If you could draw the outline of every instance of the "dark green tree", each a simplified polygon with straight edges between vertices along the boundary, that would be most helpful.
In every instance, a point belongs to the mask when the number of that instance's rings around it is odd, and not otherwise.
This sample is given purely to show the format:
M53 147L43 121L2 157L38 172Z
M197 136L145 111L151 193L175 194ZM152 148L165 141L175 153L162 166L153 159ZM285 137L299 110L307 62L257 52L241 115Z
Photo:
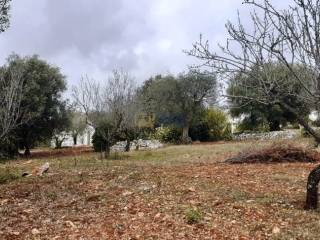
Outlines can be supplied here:
M251 74L244 75L239 74L230 80L227 90L227 94L229 102L231 117L238 117L245 116L239 126L241 131L248 130L255 131L265 129L272 131L276 131L280 130L281 126L285 126L289 123L296 123L297 119L296 115L281 106L270 101L270 103L255 101L252 100L258 98L263 94L259 88L253 86L258 86L259 80L256 78L258 69L254 69ZM302 89L299 84L289 81L294 77L291 71L279 64L272 63L265 67L268 69L268 74L282 84L282 88L277 89L277 94L282 94L278 91L290 91L290 95L285 96L287 102L288 101L299 110L299 116L307 116L311 111L311 106L306 103L302 94ZM305 76L305 82L310 84L313 74L304 67L296 65L297 66L291 66ZM269 83L269 91L275 91L274 87Z
M9 58L8 66L17 65L23 66L23 71L22 75L23 81L23 88L20 108L23 114L22 118L28 119L16 129L15 134L19 147L25 149L25 154L30 155L30 149L38 143L51 139L55 130L62 128L63 124L68 124L68 122L63 120L66 106L66 102L62 98L62 94L66 88L65 77L60 73L60 69L51 65L35 56L22 58L16 55Z

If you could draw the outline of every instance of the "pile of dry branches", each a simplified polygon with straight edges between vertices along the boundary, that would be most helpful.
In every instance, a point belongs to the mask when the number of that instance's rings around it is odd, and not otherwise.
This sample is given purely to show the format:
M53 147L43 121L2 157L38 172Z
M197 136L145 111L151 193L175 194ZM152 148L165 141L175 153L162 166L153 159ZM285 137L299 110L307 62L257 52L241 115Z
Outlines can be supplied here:
M246 151L241 153L235 157L225 160L226 163L236 164L255 163L278 163L299 162L320 162L320 153L314 150L308 149L302 147L291 145L292 144L286 145L281 145L273 145L257 151Z

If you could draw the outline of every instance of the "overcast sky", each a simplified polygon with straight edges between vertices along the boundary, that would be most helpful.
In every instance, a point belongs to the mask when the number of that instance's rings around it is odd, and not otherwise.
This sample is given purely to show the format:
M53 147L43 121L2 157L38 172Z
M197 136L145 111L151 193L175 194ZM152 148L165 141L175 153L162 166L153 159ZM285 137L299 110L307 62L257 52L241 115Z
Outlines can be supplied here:
M242 15L246 15L246 10L242 4L242 0L94 0L12 0L11 27L6 32L0 35L0 64L4 63L7 56L13 52L23 56L37 54L48 62L61 68L62 73L66 75L69 86L75 85L82 75L86 74L91 77L101 80L106 79L111 70L115 68L123 68L131 73L140 83L153 75L170 72L175 73L186 70L188 64L192 63L194 59L185 55L182 50L191 48L193 42L198 39L201 32L214 45L223 41L226 37L224 26L227 20L232 20L236 17L238 8Z

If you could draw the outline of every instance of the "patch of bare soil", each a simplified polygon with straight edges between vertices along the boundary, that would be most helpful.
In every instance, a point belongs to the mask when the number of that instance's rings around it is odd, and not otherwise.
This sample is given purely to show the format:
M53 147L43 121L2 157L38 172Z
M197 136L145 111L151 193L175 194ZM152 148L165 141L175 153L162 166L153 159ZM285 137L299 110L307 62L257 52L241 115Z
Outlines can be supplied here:
M225 162L233 164L256 163L289 163L293 162L314 163L320 161L320 153L314 150L309 149L297 146L291 144L283 145L274 145L265 148L261 150L249 151L251 150L246 150L235 157L226 160Z

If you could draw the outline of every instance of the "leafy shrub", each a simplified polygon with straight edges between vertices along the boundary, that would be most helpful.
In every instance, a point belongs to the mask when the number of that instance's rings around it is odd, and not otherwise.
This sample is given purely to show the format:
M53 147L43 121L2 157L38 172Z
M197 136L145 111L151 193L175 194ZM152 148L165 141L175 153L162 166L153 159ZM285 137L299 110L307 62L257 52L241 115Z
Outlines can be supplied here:
M236 129L236 132L240 133L251 132L269 132L270 130L270 128L268 122L260 120L263 123L253 123L253 120L249 118L244 118L239 124Z
M228 121L226 114L222 111L217 109L213 109L209 108L204 111L191 127L190 132L190 137L194 140L207 141L211 141L228 140L232 139L232 134L231 125Z
M16 157L18 153L18 149L16 144L15 143L13 139L9 139L11 140L1 141L0 142L0 160L5 160L12 159Z
M202 216L201 212L197 209L196 209L191 208L187 210L185 214L186 220L188 224L195 224L200 222L202 218Z
M95 130L95 133L93 134L92 141L93 146L95 151L97 152L101 152L105 151L107 147L111 147L111 145L115 143L115 139L117 139L113 136L111 139L111 132L113 127L110 123L106 122L101 122Z
M154 138L162 142L167 143L177 143L179 142L181 138L182 132L181 128L179 128L172 126L168 126L170 127L161 127L157 128L154 134Z

